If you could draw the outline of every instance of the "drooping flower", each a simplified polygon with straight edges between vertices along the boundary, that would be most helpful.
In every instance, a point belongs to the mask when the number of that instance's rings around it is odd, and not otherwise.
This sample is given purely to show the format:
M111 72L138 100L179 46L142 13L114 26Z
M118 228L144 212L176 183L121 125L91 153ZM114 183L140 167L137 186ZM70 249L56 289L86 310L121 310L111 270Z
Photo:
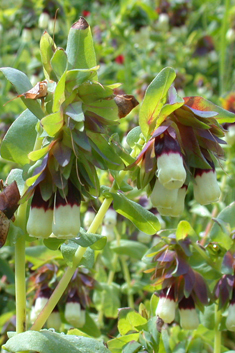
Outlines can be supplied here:
M88 230L88 229L92 223L95 217L95 212L92 207L88 208L86 212L85 213L83 220L83 225L86 230Z
M151 201L153 206L157 208L158 210L162 208L171 209L175 204L177 202L178 190L176 189L171 190L167 189L162 185L158 179L157 179L155 183L155 185L150 196Z
M174 294L174 289L172 286L171 288L167 288L163 289L160 293L160 297L156 311L156 315L160 317L165 323L171 323L175 318L175 314L176 306Z
M31 204L29 216L27 224L27 231L30 236L40 238L48 238L52 232L53 214L53 198L46 201L43 200L39 187L37 186L35 189L33 198Z
M79 328L85 325L85 311L81 305L78 294L76 290L72 289L69 293L66 303L65 308L65 318L68 322L70 324L74 327Z
M116 226L117 222L117 213L114 209L110 208L109 208L106 213L104 217L104 225L109 226L114 226L112 227Z
M195 181L194 186L194 196L197 202L203 205L206 205L210 203L218 201L218 200L220 196L220 189L217 181L216 174L215 170L213 165L212 164L212 169L201 169L197 168L195 171L194 178Z
M199 324L199 320L198 315L195 308L195 304L193 299L192 296L187 297L189 298L183 297L179 304L178 304L180 316L180 324L183 329L188 330L192 330L197 328Z
M34 322L43 309L47 303L51 295L51 289L47 286L40 288L37 292L35 296L36 296L35 302L33 307L32 308L30 318L32 323Z
M226 320L226 326L229 331L231 331L235 332L235 290L233 287L232 297L231 301L230 299L228 310L228 314Z
M61 326L61 320L60 313L57 306L56 306L52 312L47 320L47 323L46 321L47 328L54 328L55 330L59 330Z
M178 190L176 202L173 204L171 208L158 207L159 212L164 216L178 217L179 216L183 213L184 207L184 202L187 191L187 187L188 186L184 185Z
M171 190L175 189L179 189L184 184L186 177L186 171L183 164L183 159L179 144L176 139L172 137L167 133L159 135L155 139L155 154L157 158L158 178L160 183L167 189Z
M68 195L63 198L58 190L55 196L56 200L54 210L54 214L52 227L52 231L54 235L58 238L67 239L71 238L76 237L79 232L80 228L80 210L81 196L79 191L72 184L68 184Z

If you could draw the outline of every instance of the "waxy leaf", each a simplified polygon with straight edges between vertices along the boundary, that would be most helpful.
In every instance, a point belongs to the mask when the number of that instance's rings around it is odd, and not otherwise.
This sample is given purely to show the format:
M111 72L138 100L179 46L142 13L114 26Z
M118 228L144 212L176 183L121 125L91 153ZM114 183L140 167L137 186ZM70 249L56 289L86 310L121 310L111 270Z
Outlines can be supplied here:
M66 335L64 333L60 334L48 330L43 330L39 332L35 331L28 331L15 335L8 340L4 347L8 350L12 352L27 351L36 351L40 353L63 353L67 352L74 353L109 353L110 351L105 347L103 343L94 339L82 336Z
M27 76L22 72L16 69L8 67L2 67L4 68L0 68L0 70L4 75L14 86L15 87L18 94L21 94L26 92L32 88L32 84L31 83ZM45 115L38 101L30 99L27 99L23 97L20 97L28 109L39 119L41 119Z
M46 146L38 150L37 150L30 152L28 156L31 161L36 161L40 159L46 155L50 149L51 148L51 144L50 144Z
M189 237L189 238L194 236L195 238L196 234L195 231L194 231L189 222L185 221L180 221L180 222L177 227L176 233L176 237L177 241L184 239L187 237Z
M233 243L233 242L229 234L231 229L235 228L235 216L234 218L235 210L235 201L228 206L223 209L216 218L216 222L213 226L209 235L209 239L214 242L216 242L220 245L227 250L229 250Z
M140 108L139 117L139 124L143 133L145 137L148 137L156 125L156 121L163 106L166 100L166 96L168 91L176 76L175 71L171 68L164 68L155 78L150 84L147 89L145 96Z
M220 124L225 123L230 123L235 122L235 114L222 108L203 98L201 97L195 96L193 97L184 97L185 105L196 110L201 111L210 112L214 112L218 113L215 118Z
M54 113L59 111L61 106L65 99L65 86L66 72L64 72L64 73L61 77L56 87L54 94L53 103L53 107L52 109Z
M143 325L147 323L147 320L138 313L133 309L129 308L124 308L119 310L118 319L118 328L119 332L122 336L126 334L131 331L137 331L136 327L140 325Z
M113 205L115 210L120 214L127 218L140 230L150 235L155 234L160 228L160 224L156 216L155 216L150 212L144 208L140 205L133 201L128 199L127 197L120 193L116 194L112 194L113 200Z
M94 250L101 250L105 247L107 240L107 238L106 237L99 234L94 234L90 233L80 232L79 237L78 237L72 240L81 246L84 247L90 247Z
M56 75L59 80L63 74L66 70L68 61L67 56L63 48L57 48L51 60L51 66Z
M41 123L43 127L48 134L49 136L54 137L57 132L61 129L64 123L63 116L59 110L58 112L56 112L46 116L46 117L41 120Z
M122 239L118 242L116 241L112 241L110 245L110 248L116 253L120 255L125 255L135 259L141 259L147 251L148 249L149 248L145 245L136 241Z
M38 121L34 114L27 109L15 120L8 130L2 142L1 147L1 154L2 158L15 162L21 165L29 164L28 154L33 150L37 134L35 128Z
M80 101L76 102L74 102L70 104L66 107L65 114L70 117L74 120L78 122L84 121L85 119L85 118L82 107L82 102Z
M66 88L68 91L72 91L73 90L83 83L88 80L90 80L98 73L96 73L99 68L99 66L96 66L90 69L76 69L67 71L66 76Z
M79 246L75 241L71 240L70 240L65 243L62 244L60 248L62 254L67 264L68 265L72 267L74 259L74 255ZM94 252L91 248L87 248L85 254L84 254L82 259L79 264L79 265L83 265L87 268L91 269L93 267L94 263Z
M52 65L51 64L51 60L56 50L56 46L51 36L45 31L42 36L40 42L40 49L43 66L45 76L48 80L53 79L51 80L57 81L57 79L56 75L53 71Z
M112 353L122 353L123 351L123 347L129 342L134 341L138 341L140 333L134 333L127 335L116 338L113 339L107 342L108 346Z
M87 22L82 16L78 21L72 25L69 32L66 51L68 56L69 69L89 69L96 66L96 58L91 31L90 27ZM95 76L94 79L97 80L97 76Z

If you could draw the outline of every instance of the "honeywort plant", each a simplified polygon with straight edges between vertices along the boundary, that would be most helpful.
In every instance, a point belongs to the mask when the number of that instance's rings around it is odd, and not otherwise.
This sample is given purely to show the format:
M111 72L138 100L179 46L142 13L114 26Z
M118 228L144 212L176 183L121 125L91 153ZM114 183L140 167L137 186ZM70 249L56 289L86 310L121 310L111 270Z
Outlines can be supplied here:
M57 46L46 31L41 37L40 48L45 79L33 87L25 74L13 68L4 67L0 70L14 86L27 108L13 123L2 141L1 157L18 165L9 175L0 197L1 223L1 242L3 246L7 235L15 245L16 332L11 332L3 348L13 352L21 351L54 352L171 352L180 347L186 351L211 351L214 338L214 352L225 351L221 345L222 313L228 307L227 330L234 330L233 316L234 294L234 249L232 232L234 204L224 209L210 232L205 233L201 245L198 235L187 221L181 221L175 230L160 232L159 214L142 206L139 197L146 193L161 215L177 217L183 213L186 193L193 187L195 200L203 206L222 198L216 178L215 165L224 155L222 148L224 132L221 123L231 123L235 121L234 114L223 109L200 97L179 97L173 85L176 74L172 68L164 68L149 85L139 111L139 125L129 132L127 139L131 152L122 147L114 128L138 103L132 95L114 93L120 84L105 86L98 81L98 69L90 27L82 16L70 29L66 49ZM50 330L41 330L46 322L58 330L60 326L57 304L66 290L67 298L64 317L73 327L82 327L90 320L88 325L95 325L85 311L89 298L89 290L100 287L82 265L91 269L101 250L112 252L110 244L116 243L116 250L107 282L96 299L99 310L99 323L102 327L104 316L110 316L104 309L107 293L118 296L118 290L108 291L112 284L119 258L127 285L128 303L130 307L120 310L118 324L119 336L109 341L106 347L101 340L95 340L91 329L88 335L76 328L63 335ZM132 222L143 234L155 236L144 258L146 273L154 272L152 286L147 284L144 289L154 293L148 305L140 304L138 314L134 309L134 302L129 271L123 255L133 253L138 247L131 248L132 242L123 242L117 224L117 213ZM39 269L36 275L32 275L32 281L37 289L31 317L32 327L28 325L26 317L27 308L25 278L25 242L40 239L48 249L59 249L69 266L57 282L57 266L47 264ZM89 200L94 202L99 198L103 201L97 213L90 212L84 220L86 231L81 227L80 216L81 203ZM113 181L112 187L101 183L103 170L108 172ZM175 319L184 330L179 343L179 325L170 325ZM178 303L180 322L174 314ZM215 319L212 328L208 322L214 314ZM203 326L199 325L198 309ZM101 236L98 228L102 225Z

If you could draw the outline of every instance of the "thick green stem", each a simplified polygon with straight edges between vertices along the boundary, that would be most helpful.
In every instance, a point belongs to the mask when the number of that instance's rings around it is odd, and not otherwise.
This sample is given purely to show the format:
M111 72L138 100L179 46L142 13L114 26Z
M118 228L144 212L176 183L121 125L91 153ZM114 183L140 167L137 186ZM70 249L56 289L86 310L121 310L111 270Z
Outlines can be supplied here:
M15 246L15 283L16 305L16 333L23 333L26 329L26 292L25 269L25 237L26 236L22 235L17 238ZM25 227L26 213L27 203L23 203L19 208L16 216L15 225L19 227L25 232Z
M218 310L218 303L215 308L215 324L214 335L215 333L214 342L214 353L220 353L221 351L221 331L219 330L219 326L221 321L222 315L221 316L221 311Z
M128 296L127 294L128 302L128 306L132 308L134 308L134 301L133 296L131 292L131 278L129 270L124 257L122 256L120 257L123 270L124 274L124 278L127 284L128 290Z

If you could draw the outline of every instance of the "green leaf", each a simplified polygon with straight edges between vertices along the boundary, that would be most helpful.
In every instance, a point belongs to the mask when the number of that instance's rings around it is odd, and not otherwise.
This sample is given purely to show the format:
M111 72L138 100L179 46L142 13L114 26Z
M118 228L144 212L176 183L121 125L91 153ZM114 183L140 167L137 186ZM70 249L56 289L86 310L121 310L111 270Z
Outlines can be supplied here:
M49 143L48 145L38 150L33 151L29 153L28 158L32 161L36 161L40 159L46 155L50 149L51 145Z
M56 87L54 94L53 101L53 105L52 109L53 113L59 112L60 110L60 108L65 99L65 86L66 72L64 72L64 73L61 77Z
M63 48L57 48L51 60L51 66L56 75L59 80L60 78L66 70L67 68L68 61L67 56Z
M66 107L65 114L72 118L74 120L78 122L84 121L85 119L85 118L82 107L82 102L80 101L76 102L74 102L70 104Z
M148 249L149 248L145 245L136 241L122 239L118 242L116 241L112 241L110 245L110 248L116 253L122 255L126 255L131 257L132 258L137 259L141 259L144 255Z
M67 242L62 244L60 249L64 259L69 266L72 267L73 263L74 255L79 246L75 241L71 240L70 240ZM94 264L94 252L91 248L87 248L87 249L82 259L79 264L84 266L87 268L92 268Z
M235 228L235 216L234 218L235 210L235 202L234 202L222 210L216 218L216 222L212 227L209 237L210 241L216 242L220 245L227 250L229 250L233 243L233 242L230 236L231 229Z
M51 36L45 31L42 36L40 42L40 47L41 57L45 75L48 80L53 79L51 80L57 81L57 78L54 72L53 71L51 63L51 60L56 50L56 46Z
M88 24L85 19L80 17L80 18L76 23L72 25L69 32L66 51L68 56L69 69L88 69L92 68L96 66L96 57L93 42L90 26ZM93 80L97 80L97 76L95 76Z
M43 264L47 262L49 262L54 259L62 259L62 256L60 251L53 251L42 245L41 246L27 247L26 250L26 260L30 262L34 265L33 269L35 269L39 267Z
M34 114L27 109L15 120L8 130L2 142L1 147L1 154L2 158L15 162L21 165L28 164L30 162L28 156L29 152L33 150L37 134L35 128L38 121Z
M131 129L127 135L127 141L128 145L132 148L134 148L135 145L138 141L140 137L141 131L140 126L138 126L134 127L132 130Z
M12 169L8 175L6 182L8 185L12 183L14 181L16 181L20 194L21 195L23 195L24 191L25 184L25 180L23 178L23 171L22 169L14 168L16 169Z
M214 330L215 324L215 304L213 304L209 306L205 306L203 314L201 311L200 314L200 321L203 325L204 326L210 330Z
M139 337L139 333L133 333L135 334L130 334L125 336L119 337L116 338L107 342L109 350L112 352L110 353L122 353L123 347L129 342L134 341L138 341Z
M9 262L4 259L3 260L0 256L0 271L1 275L7 276L6 277L9 283L14 283L15 281L15 276L13 271L9 264Z
M54 137L57 132L61 129L64 123L63 116L60 111L48 115L41 120L41 123L43 127L48 134L49 136Z
M107 240L107 238L106 237L99 234L95 234L89 233L80 232L79 236L81 237L73 239L73 241L83 247L90 247L94 250L101 250L105 247Z
M225 123L230 123L235 122L235 114L222 108L207 100L203 98L198 96L193 96L195 97L184 97L185 105L186 105L193 109L206 112L209 111L217 112L218 113L215 118L220 124Z
M142 351L142 345L139 343L135 341L133 341L129 342L125 347L124 346L123 353L136 353L140 352L141 349Z
M35 331L28 331L15 335L8 340L4 347L8 350L12 352L26 351L27 350L32 351L36 351L40 353L67 353L65 352L74 353L108 353L109 351L104 345L103 343L91 338L79 336L60 334L50 331L43 330L39 332Z
M50 238L46 238L48 239L44 239L43 242L46 247L51 250L57 250L60 246L60 245L64 243L64 239Z
M4 67L6 68L0 68L0 70L4 75L14 86L15 87L18 94L22 94L26 92L32 88L32 85L30 81L26 75L22 72L16 69L8 67ZM38 101L37 100L27 99L23 98L25 97L20 97L28 109L39 119L41 119L45 115Z
M136 328L137 326L146 324L147 322L148 321L144 318L138 313L133 310L135 309L128 308L124 308L119 310L118 321L118 328L119 332L122 336L127 334L129 331L133 331L134 330L138 331Z
M120 299L119 300L120 295L119 290L120 292L119 286L115 283L111 283L113 284L109 285L102 283L102 287L104 288L104 292L102 292L98 294L102 296L103 311L105 316L111 318L116 318L118 315L118 310L121 306Z
M139 117L139 124L143 133L145 137L148 137L154 128L156 124L156 120L166 100L166 96L168 91L176 76L175 71L171 68L168 67L163 69L155 78L150 84L147 89L145 96L140 108Z
M66 76L66 90L71 91L76 87L77 87L83 83L88 80L90 80L95 76L97 75L97 71L99 67L100 66L96 66L90 69L76 69L67 71Z
M140 230L150 235L155 234L160 228L160 224L156 216L155 216L150 212L144 208L140 205L133 201L128 199L127 197L120 193L112 194L113 200L113 205L115 210L120 214L127 218Z
M99 338L101 335L101 333L98 327L92 317L86 311L86 317L85 324L82 328L82 332L83 332L88 335L92 337Z
M195 231L194 230L191 226L189 222L185 221L180 221L180 222L177 227L176 233L176 237L177 241L185 239L187 236L191 237L195 237L196 235Z

